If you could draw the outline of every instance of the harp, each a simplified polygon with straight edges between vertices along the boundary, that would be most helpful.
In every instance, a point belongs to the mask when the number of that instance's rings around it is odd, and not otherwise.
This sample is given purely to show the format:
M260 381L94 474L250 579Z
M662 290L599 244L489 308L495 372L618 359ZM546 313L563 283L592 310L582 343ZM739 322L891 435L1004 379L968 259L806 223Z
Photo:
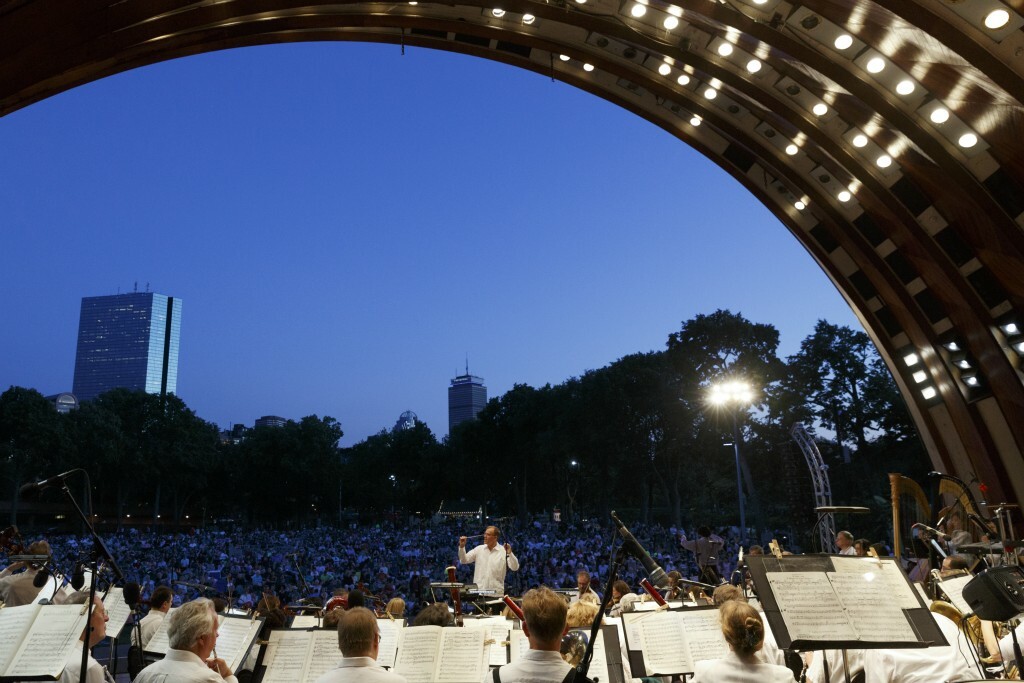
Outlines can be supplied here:
M893 522L893 553L900 562L906 557L918 557L912 542L912 525L923 520L931 521L931 506L923 489L913 480L896 473L889 473ZM904 543L910 544L905 550Z
M988 534L990 538L996 539L1000 537L994 520L986 516L976 502L973 494L967 485L955 476L935 472L930 475L938 480L937 491L937 505L932 507L938 508L937 513L944 521L949 532L954 535L956 531L969 533L973 538L981 534ZM972 523L976 533L972 533Z

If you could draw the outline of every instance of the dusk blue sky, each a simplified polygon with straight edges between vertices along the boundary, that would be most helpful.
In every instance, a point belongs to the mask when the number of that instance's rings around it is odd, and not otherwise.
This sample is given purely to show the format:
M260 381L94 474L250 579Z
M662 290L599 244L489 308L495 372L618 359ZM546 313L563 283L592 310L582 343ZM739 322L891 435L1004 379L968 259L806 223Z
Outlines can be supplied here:
M516 383L556 384L632 353L663 349L668 334L694 315L726 308L781 329L783 355L793 354L819 318L860 328L855 316L809 254L755 198L703 156L651 124L605 101L543 76L472 57L398 46L323 43L246 48L161 63L91 83L0 118L0 321L0 390L19 384L48 394L71 390L80 298L146 288L183 299L178 393L200 416L223 427L270 414L296 419L308 414L329 415L341 421L347 446L391 425L404 410L413 410L441 439L447 432L447 384L467 361L495 398Z

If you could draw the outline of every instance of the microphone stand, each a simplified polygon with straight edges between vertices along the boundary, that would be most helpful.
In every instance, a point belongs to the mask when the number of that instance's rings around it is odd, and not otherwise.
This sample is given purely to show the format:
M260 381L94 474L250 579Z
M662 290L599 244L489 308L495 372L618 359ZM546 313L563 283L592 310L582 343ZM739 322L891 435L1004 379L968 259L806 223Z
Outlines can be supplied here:
M88 517L84 514L67 485L66 481L62 481L62 491L70 501L93 540L93 546L89 563L92 572L92 576L86 613L87 617L82 639L83 642L79 683L86 683L87 667L90 649L89 645L91 629L91 620L94 610L94 602L96 591L99 560L100 556L105 558L117 578L123 581L124 577L116 562L95 530Z
M575 677L586 677L592 660L595 641L601 627L601 622L612 600L612 587L616 580L619 567L626 558L627 552L624 544L614 551L613 559L610 565L609 576L605 589L602 604L592 624L590 635L583 658L575 670Z

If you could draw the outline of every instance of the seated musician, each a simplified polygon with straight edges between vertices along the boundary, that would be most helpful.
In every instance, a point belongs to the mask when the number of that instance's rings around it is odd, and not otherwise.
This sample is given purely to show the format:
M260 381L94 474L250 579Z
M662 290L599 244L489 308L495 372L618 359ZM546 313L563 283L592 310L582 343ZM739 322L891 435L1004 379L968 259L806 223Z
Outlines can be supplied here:
M388 602L385 609L385 613L397 620L403 619L404 617L406 605L404 600L400 597L393 597Z
M664 599L668 601L680 601L684 599L685 595L684 589L680 582L682 578L680 571L672 570L667 573L668 587L664 595Z
M173 591L167 586L158 586L153 592L149 599L150 611L140 622L141 648L144 649L159 629L173 602ZM132 632L131 640L133 645L138 645L136 632Z
M83 644L88 638L88 647L92 648L106 637L106 622L110 619L100 597L96 595L93 602L93 610L89 624L83 631L75 646L69 652L66 659L66 665L60 679L60 683L78 683L81 678L81 661ZM87 659L85 683L112 683L113 679L104 667L97 662L90 653ZM88 603L88 593L80 593L68 602Z
M625 581L619 579L614 582L611 589L612 599L609 608L609 613L617 607L622 597L630 593L629 586Z
M454 624L454 618L446 603L437 602L426 606L418 613L413 622L413 626L433 625L445 627Z
M705 660L697 662L694 676L690 683L712 683L725 680L731 683L792 683L794 679L793 672L785 666L765 663L758 659L757 654L763 647L764 623L757 610L742 602L728 600L720 608L723 633L731 651L726 657L716 660Z
M933 613L934 618L949 645L924 648L868 649L863 651L865 683L898 683L920 681L965 681L985 678L969 654L970 646L964 634L953 621L941 614Z
M856 556L861 557L865 557L869 555L869 551L872 545L868 539L862 538L855 540L853 546Z
M11 564L0 573L0 601L8 607L13 607L31 603L40 592L41 586L35 586L34 582L40 570L39 565L19 561ZM43 539L29 545L25 550L25 554L32 555L52 555L49 543Z
M206 598L198 598L182 605L169 617L168 632L169 648L164 658L148 666L140 672L133 683L164 683L168 681L179 681L187 683L237 683L237 679L223 658L209 659L215 648L218 635L218 620L212 601Z
M757 652L757 658L767 664L775 664L784 666L786 664L784 651L778 647L777 642L767 622L763 620L763 645ZM721 613L722 607L731 602L735 602L743 604L748 604L741 587L726 584L722 584L715 589L713 595L713 601Z
M381 636L374 613L364 607L353 607L342 613L338 625L338 642L342 657L336 668L326 673L317 679L316 683L406 683L406 679L400 675L387 671L376 663Z
M525 618L522 628L529 641L530 649L522 654L518 661L492 670L485 677L482 683L560 683L574 670L563 659L560 653L561 639L566 632L567 604L563 598L544 586L529 590L523 597L522 608Z
M578 592L570 598L570 603L574 603L578 601L588 594L592 594L600 600L600 596L593 590L591 583L591 576L589 572L585 570L580 570L577 574L577 582Z

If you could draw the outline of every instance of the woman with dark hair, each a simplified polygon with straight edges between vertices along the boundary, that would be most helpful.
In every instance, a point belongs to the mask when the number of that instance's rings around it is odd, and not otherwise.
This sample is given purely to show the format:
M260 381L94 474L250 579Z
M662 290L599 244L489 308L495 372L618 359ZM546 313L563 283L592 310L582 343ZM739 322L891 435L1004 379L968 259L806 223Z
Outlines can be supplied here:
M755 654L763 647L764 627L761 617L754 608L742 602L728 601L719 607L723 633L731 652L723 659L698 661L694 676L690 683L794 683L794 673L787 667L761 662Z

